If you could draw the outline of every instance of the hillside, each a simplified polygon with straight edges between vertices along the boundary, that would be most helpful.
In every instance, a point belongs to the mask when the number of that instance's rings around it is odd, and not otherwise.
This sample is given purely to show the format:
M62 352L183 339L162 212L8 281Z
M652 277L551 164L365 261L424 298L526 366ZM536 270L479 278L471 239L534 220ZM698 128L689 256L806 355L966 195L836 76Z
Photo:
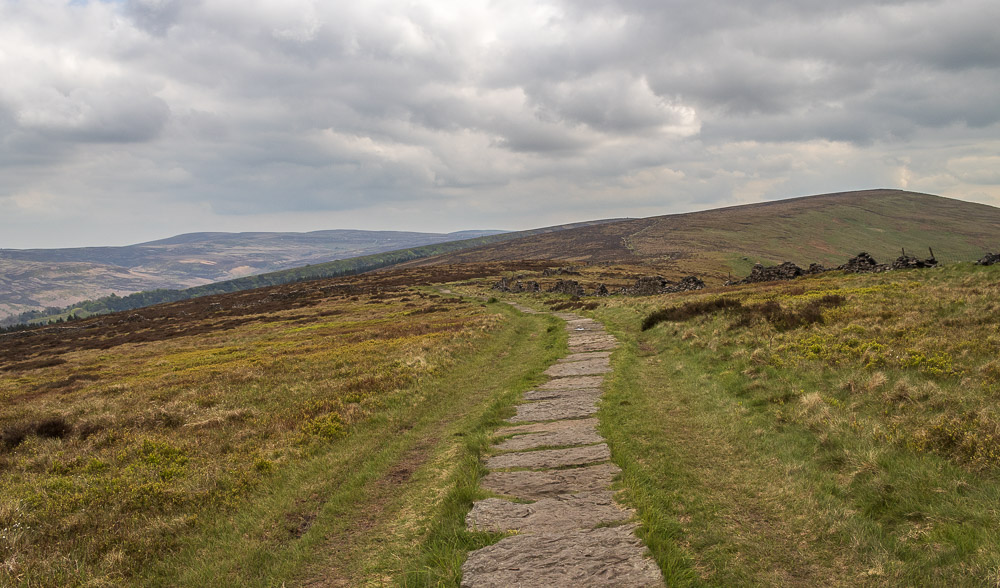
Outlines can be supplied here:
M804 266L814 262L834 267L862 250L871 253L876 259L889 261L899 255L901 249L923 256L931 246L939 261L976 260L984 251L1000 247L1000 208L925 194L894 190L870 190L812 196L689 213L622 221L469 249L412 263L416 264L457 263L523 259L554 260L566 263L617 263L649 265L666 274L697 274L720 282L730 273L743 276L757 260L766 264L792 261Z
M521 314L495 297L544 311L571 308L601 321L619 340L598 418L620 476L621 499L636 511L639 533L671 585L987 585L995 578L1000 523L995 505L1000 456L1000 418L994 402L1000 383L996 301L1000 268L955 263L932 269L851 275L835 272L795 280L654 296L571 297L552 293L502 294L489 289L498 276L519 271L534 279L548 263L496 262L398 269L220 295L0 335L0 514L0 585L145 585L200 586L215 582L236 585L457 585L466 553L500 540L503 534L468 532L464 521L473 501L490 496L478 486L485 462L500 451L489 443L524 391L538 389L540 373L567 351L564 324L547 314ZM584 273L618 271L595 266ZM646 271L635 264L621 274Z
M498 234L503 231L464 231L446 234L390 231L328 230L305 233L280 232L192 233L155 241L120 247L91 247L58 249L0 250L0 317L48 307L60 307L114 293L118 295L147 290L186 288L229 279L389 251Z

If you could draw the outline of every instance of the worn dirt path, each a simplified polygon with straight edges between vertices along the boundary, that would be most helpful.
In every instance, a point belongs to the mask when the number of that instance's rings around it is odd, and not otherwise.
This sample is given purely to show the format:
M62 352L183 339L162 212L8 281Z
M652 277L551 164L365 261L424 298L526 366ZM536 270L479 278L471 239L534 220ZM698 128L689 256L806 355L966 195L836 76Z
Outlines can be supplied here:
M470 553L463 567L462 587L472 588L543 586L547 588L589 586L639 587L664 586L660 571L634 533L633 513L617 504L610 489L612 480L621 470L611 463L608 447L597 431L594 415L604 375L611 371L609 355L618 343L597 321L566 313L555 313L568 323L570 355L548 368L549 381L525 395L525 402L517 407L517 414L497 433L496 454L485 461L490 472L482 481L482 487L512 499L491 498L476 502L466 519L467 526L474 530L518 532L493 545ZM518 306L521 312L538 312Z

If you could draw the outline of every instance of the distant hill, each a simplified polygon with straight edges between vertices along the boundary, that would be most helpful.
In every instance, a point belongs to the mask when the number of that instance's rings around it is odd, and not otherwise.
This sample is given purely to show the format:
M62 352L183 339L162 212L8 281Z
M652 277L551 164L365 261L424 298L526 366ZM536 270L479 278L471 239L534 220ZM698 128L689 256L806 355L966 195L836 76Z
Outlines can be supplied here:
M504 231L463 231L449 234L389 231L325 230L305 233L279 232L253 232L233 233L211 232L183 234L165 239L121 247L95 247L52 249L0 249L0 317L48 307L58 307L115 293L119 295L146 290L186 288L234 278L394 250L498 234Z
M1000 248L1000 208L931 195L898 190L870 190L811 196L697 212L627 220L507 241L411 262L411 265L466 263L520 260L556 260L570 265L579 262L643 264L671 274L693 273L715 279L748 273L754 261L769 264L792 261L804 266L814 262L835 267L861 251L867 251L880 261L895 259L904 247L910 253L926 257L930 246L940 261L976 260L987 250Z
M102 313L130 310L167 302L175 302L199 297L290 283L299 281L350 275L396 265L405 262L529 235L535 235L617 221L618 219L598 220L505 233L493 231L463 231L449 235L471 235L490 233L482 236L394 250L296 267L179 289L173 288L158 288L142 290L123 296L113 293L107 296L83 299L63 306L53 305L49 308L26 310L0 318L0 327L29 323L44 323L51 320L83 317ZM201 239L187 235L181 235L165 241L173 243ZM10 278L0 276L0 287Z

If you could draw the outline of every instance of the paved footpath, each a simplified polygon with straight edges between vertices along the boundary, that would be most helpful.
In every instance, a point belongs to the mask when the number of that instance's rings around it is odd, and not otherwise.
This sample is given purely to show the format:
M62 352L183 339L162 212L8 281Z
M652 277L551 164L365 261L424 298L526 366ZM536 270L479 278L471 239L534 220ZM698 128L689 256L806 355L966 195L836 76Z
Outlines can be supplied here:
M597 431L597 419L593 417L605 374L611 371L609 357L618 342L596 321L565 313L555 315L567 321L570 354L545 371L551 380L525 395L525 402L517 407L517 414L497 433L496 454L485 461L490 473L480 482L484 488L513 499L491 498L475 502L465 521L471 530L518 532L492 545L471 553L462 568L462 587L471 588L543 586L547 588L589 586L641 587L664 586L661 573L644 546L634 535L633 513L617 504L609 487L620 469L610 462L609 448ZM518 306L522 312L538 312Z

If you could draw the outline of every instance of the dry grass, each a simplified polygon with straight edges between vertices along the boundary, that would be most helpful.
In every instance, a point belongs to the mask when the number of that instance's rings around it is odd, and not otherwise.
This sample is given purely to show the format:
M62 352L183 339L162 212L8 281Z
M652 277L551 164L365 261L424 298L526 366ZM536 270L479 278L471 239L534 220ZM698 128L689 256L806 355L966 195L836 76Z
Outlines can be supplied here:
M448 300L413 290L337 289L318 282L202 300L83 321L72 331L43 330L12 335L0 356L0 584L120 584L195 530L207 515L236 508L278 471L350 435L353 427L400 403L417 405L422 399L409 393L418 379L442 371L497 326L498 317L480 305ZM288 522L300 532L309 520Z

